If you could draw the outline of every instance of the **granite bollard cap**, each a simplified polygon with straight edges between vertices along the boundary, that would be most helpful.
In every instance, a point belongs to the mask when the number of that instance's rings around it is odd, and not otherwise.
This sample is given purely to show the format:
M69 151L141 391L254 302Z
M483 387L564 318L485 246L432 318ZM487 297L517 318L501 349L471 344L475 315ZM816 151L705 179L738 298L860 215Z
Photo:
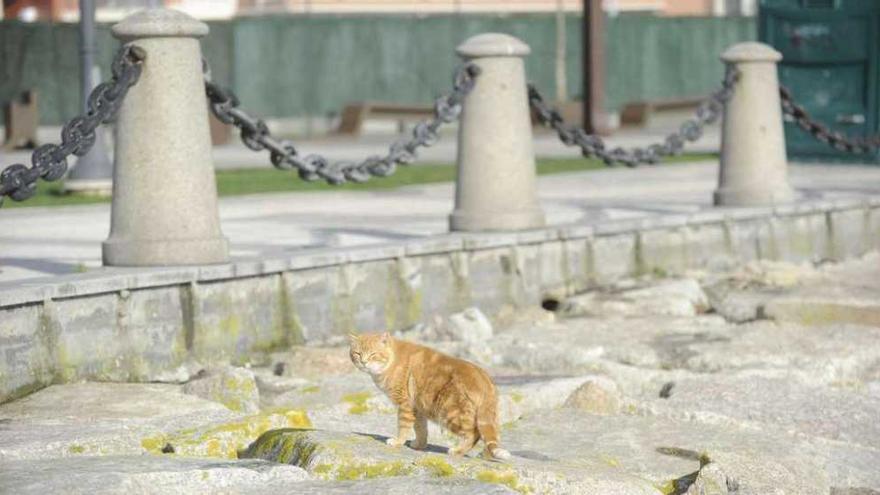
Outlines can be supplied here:
M777 62L782 60L782 54L767 44L756 42L744 42L733 45L723 52L720 57L723 62Z
M142 38L163 37L202 37L208 34L209 29L206 24L197 20L182 12L168 9L149 9L130 15L112 27L112 32L115 37L121 40L129 40Z
M490 57L521 57L529 54L530 50L529 46L517 38L503 33L484 33L472 37L466 40L456 48L456 52L459 56L467 58Z

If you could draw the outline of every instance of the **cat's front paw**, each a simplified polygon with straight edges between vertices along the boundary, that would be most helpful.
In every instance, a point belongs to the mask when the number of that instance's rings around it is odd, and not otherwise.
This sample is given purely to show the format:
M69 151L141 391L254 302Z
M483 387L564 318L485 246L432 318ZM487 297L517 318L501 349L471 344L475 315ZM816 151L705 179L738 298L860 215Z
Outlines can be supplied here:
M389 438L386 440L386 444L392 447L398 447L402 446L405 442L406 441L401 439L395 438Z
M458 448L454 448L450 447L447 451L447 455L454 457L459 457L463 456L467 452L462 449Z

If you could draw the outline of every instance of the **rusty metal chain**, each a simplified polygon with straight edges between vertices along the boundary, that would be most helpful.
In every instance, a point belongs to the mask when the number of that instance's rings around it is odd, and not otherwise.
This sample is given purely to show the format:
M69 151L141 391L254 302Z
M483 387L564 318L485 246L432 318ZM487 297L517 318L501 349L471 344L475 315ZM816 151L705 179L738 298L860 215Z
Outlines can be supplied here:
M780 85L779 91L784 115L790 118L793 122L820 142L824 143L837 150L852 153L870 153L880 148L880 135L865 137L853 138L836 131L832 131L827 125L812 118L804 107L794 101L790 91L785 87Z
M542 124L554 129L562 142L568 146L579 146L584 157L597 157L610 167L619 162L631 168L643 163L655 165L662 157L680 154L687 142L694 142L702 136L704 127L717 121L723 109L725 102L729 100L733 93L738 74L734 69L728 67L720 89L711 95L698 106L694 117L685 121L676 132L669 134L662 143L653 144L646 147L637 147L630 150L618 147L609 150L601 137L588 134L579 127L566 124L558 111L547 104L534 85L528 85L529 103Z
M139 79L146 52L140 47L128 44L124 46L118 51L112 64L112 80L97 85L90 94L87 102L88 110L85 115L77 116L66 123L61 131L62 144L48 144L38 147L32 154L32 166L28 167L23 164L14 164L0 171L0 206L6 196L16 201L23 201L34 195L38 178L53 182L63 177L68 168L67 159L70 155L83 156L91 149L96 139L96 130L100 125L111 121L117 112L129 89Z
M408 165L416 159L418 147L432 146L439 138L438 130L442 125L457 120L461 112L463 99L474 87L480 69L475 64L464 64L455 71L452 91L437 98L434 103L434 119L419 122L414 128L411 138L394 142L385 156L371 156L359 162L344 161L331 164L327 158L314 154L301 156L291 141L274 139L263 120L251 116L239 108L239 99L230 91L210 81L208 66L204 64L206 76L206 90L212 112L221 121L240 129L242 142L253 151L269 150L271 162L276 168L283 170L296 170L302 179L308 181L323 180L332 185L339 185L348 182L365 182L373 176L385 177L394 173L397 165Z

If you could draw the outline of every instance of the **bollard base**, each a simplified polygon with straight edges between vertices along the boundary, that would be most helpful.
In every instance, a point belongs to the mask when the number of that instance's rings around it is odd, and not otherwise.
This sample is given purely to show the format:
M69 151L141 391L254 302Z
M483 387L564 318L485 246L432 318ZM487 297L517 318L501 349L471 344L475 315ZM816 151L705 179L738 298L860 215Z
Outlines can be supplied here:
M229 261L228 252L228 240L224 237L207 239L172 239L156 241L133 239L109 239L102 244L103 265L108 266L171 266L225 263Z
M760 190L748 189L730 189L722 188L715 191L713 195L713 203L717 206L768 206L791 203L796 200L796 193L791 187L785 186L770 190L764 189Z
M475 213L456 210L449 216L450 231L463 231L467 232L524 230L545 227L545 216L543 211L539 208L515 212L479 212Z
M111 197L113 184L111 179L78 180L74 179L69 179L64 182L62 189L63 193L86 196L107 197Z

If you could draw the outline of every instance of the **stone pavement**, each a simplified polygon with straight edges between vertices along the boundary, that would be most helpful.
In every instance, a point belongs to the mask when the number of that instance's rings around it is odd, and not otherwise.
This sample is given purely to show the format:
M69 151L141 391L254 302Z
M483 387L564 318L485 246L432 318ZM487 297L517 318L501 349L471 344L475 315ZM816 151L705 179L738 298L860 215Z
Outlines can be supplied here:
M498 494L521 493L575 494L798 495L870 495L880 493L880 318L880 253L875 251L859 259L818 265L759 261L723 268L693 271L675 279L656 274L625 280L558 301L555 313L536 307L506 312L489 325L476 308L423 322L396 334L479 363L490 371L499 386L503 444L514 456L507 462L490 462L477 457L478 448L465 458L449 458L444 451L451 438L431 425L427 452L385 446L384 440L395 431L395 411L366 375L353 370L344 347L293 347L249 368L191 368L188 373L151 384L87 383L54 385L0 407L0 493L225 493Z
M388 243L447 233L447 217L453 207L453 184L412 185L394 190L271 194L224 198L220 202L222 229L231 242L232 255L236 259L283 255L299 249ZM711 207L711 195L717 183L717 164L707 162L632 169L619 168L539 177L539 195L550 225L591 224L607 220L694 212ZM109 231L110 209L108 204L58 208L0 209L0 283L99 269L102 244ZM880 167L812 164L791 166L792 182L805 199L860 198L880 192ZM280 180L299 180L288 173L278 172Z

